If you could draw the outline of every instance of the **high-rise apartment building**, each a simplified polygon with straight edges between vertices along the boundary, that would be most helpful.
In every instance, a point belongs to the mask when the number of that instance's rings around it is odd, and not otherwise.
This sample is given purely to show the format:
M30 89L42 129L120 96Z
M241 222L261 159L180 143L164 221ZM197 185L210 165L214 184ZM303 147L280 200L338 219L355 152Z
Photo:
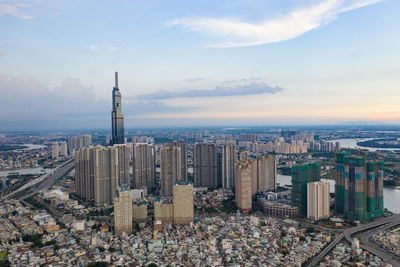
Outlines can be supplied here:
M194 186L199 187L205 187L216 188L218 187L217 166L217 150L215 144L196 144L194 147L194 162L193 166L194 180Z
M383 195L383 183L384 161L373 161L367 162L365 157L351 155L343 153L336 153L336 180L338 184L335 188L335 200L336 210L338 214L343 214L345 218L360 221L365 221L380 216L384 214Z
M59 145L59 155L67 157L68 155L67 144L64 140L63 142L60 142Z
M114 195L119 185L126 181L129 177L129 159L126 158L127 148L123 144L110 147L104 147L100 146L84 148L76 152L75 158L76 170L75 174L76 180L76 193L87 200L93 200L97 206L107 205L112 203Z
M173 198L169 197L157 198L154 204L154 219L159 220L163 223L188 224L193 221L194 215L194 195L193 184L191 181L184 183L177 181L173 185Z
M155 166L155 155L154 148L151 144L137 143L133 145L133 156L132 160L133 164L133 182L134 188L138 189L145 186L150 190L155 187L155 177L156 173Z
M317 182L311 182L307 184L307 218L314 220L318 220L325 219L329 218L330 214L330 191L329 189L330 185L328 181L319 181Z
M118 234L124 232L128 234L132 232L133 211L132 202L132 194L130 190L129 185L125 184L122 184L115 194L114 201L114 223L115 233Z
M112 118L112 141L111 139L112 144L122 144L125 142L124 133L124 117L122 113L121 100L121 94L119 90L118 83L118 72L115 72L115 85L113 89L112 96L112 114L111 112Z
M185 183L176 182L173 188L173 192L174 222L176 224L188 224L193 221L194 215L194 196L193 185L191 182Z
M345 171L346 167L345 162L345 157L351 154L347 152L338 152L336 153L335 154L336 174L335 181L335 208L336 214L343 214L344 212L344 205L345 185Z
M67 138L67 142L68 152L70 154L72 154L82 148L91 146L92 144L92 138L90 134L83 134L85 135L78 136L74 136Z
M254 160L250 160L241 161L236 163L235 172L235 198L236 204L242 211L246 212L252 209L253 186L254 176Z
M312 164L298 165L292 166L291 170L292 180L292 191L291 198L292 206L298 207L300 215L307 215L307 184L311 182L319 181L321 174L321 168L319 164L315 163L310 163Z
M161 193L162 196L173 196L173 186L176 180L178 180L182 178L181 171L181 151L180 147L176 146L164 145L160 150L160 171Z
M235 165L237 160L237 154L236 145L234 144L226 144L222 146L221 159L221 164L222 188L233 189L234 185Z
M59 143L57 142L53 142L51 145L51 152L52 158L57 158L59 154Z
M188 178L188 160L187 143L183 142L172 142L164 144L171 147L175 146L180 148L181 154L181 178L177 180L179 180L181 182L187 182Z
M276 190L277 186L277 164L276 159L274 155L262 155L258 157L257 158L257 181L256 192L263 192Z
M115 145L111 148L113 148L117 151L118 155L119 179L119 184L131 184L130 169L130 150L128 146L124 144L117 144L119 145Z

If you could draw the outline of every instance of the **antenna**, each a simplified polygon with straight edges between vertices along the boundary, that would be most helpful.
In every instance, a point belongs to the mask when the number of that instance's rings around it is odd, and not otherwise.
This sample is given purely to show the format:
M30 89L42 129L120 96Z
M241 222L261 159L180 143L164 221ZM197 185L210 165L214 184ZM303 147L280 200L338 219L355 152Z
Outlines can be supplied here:
M118 88L118 72L115 72L115 88Z

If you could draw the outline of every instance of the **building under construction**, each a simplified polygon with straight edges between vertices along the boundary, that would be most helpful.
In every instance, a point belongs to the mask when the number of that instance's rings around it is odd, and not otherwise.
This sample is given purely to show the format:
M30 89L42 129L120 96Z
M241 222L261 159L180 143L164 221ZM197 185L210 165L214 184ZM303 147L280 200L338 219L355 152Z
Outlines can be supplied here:
M383 215L384 211L383 202L383 173L384 165L383 161L367 162L365 157L351 155L348 153L336 153L336 172L335 201L337 214L342 214L346 218L360 221L364 221Z
M296 165L291 167L292 183L292 191L291 198L292 206L297 207L300 215L307 215L307 184L310 182L320 181L321 171L321 166L317 163L311 163L313 164L300 165Z

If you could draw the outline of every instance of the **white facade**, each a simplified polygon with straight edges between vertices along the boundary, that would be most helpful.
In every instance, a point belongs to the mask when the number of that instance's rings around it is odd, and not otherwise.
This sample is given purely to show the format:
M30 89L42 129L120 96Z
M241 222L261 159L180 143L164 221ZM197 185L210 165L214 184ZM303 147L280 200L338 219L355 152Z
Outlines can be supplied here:
M330 214L330 205L329 207L330 192L329 187L330 185L328 181L320 181L316 182L312 182L307 184L307 218L314 220L319 220L329 218Z

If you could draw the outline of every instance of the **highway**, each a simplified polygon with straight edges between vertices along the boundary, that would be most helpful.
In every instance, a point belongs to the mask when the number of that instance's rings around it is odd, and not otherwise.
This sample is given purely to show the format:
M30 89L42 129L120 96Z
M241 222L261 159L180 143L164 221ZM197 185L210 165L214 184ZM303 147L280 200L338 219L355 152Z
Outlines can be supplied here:
M351 236L359 232L364 231L378 227L386 224L393 223L398 221L400 224L400 214L399 214L388 217L385 217L378 220L370 223L364 224L345 230L334 239L331 243L309 262L308 266L312 267L317 266L320 261L345 237L351 243L353 239ZM375 255L390 263L394 261L390 259L387 253L383 253L378 251L372 247L371 247L362 243L359 245L364 249L372 253L373 254L378 253ZM394 264L392 263L393 266L399 267L398 262Z
M397 256L391 253L380 247L376 244L370 240L371 236L377 233L377 232L381 232L393 227L394 227L400 224L400 219L396 219L392 222L375 229L374 230L361 233L356 237L362 237L362 242L360 245L361 248L368 251L384 260L384 261L389 263L396 267L400 266L400 257Z
M4 199L13 197L19 200L22 200L27 198L38 193L39 191L47 188L54 184L56 180L60 178L70 171L74 167L75 163L74 158L68 160L58 167L51 172L53 173L46 174L30 182L23 186L19 189L3 197L2 200Z

